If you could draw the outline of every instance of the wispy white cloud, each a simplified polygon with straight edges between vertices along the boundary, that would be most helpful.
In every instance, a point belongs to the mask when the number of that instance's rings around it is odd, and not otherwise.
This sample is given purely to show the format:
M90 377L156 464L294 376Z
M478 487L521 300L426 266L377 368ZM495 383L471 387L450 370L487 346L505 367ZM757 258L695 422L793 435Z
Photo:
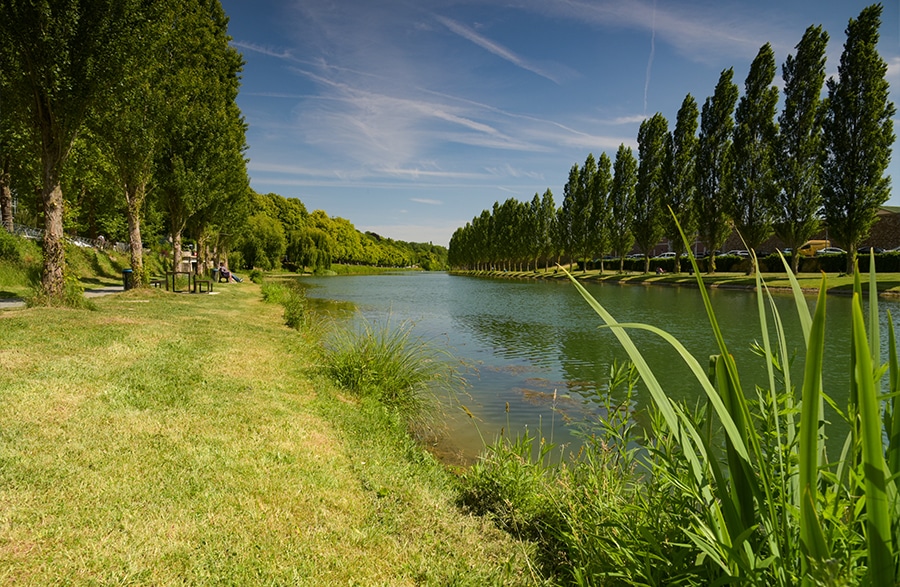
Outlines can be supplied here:
M888 69L887 72L887 77L890 79L895 80L895 84L900 82L900 56L895 56L887 60Z
M536 74L558 84L560 80L557 75L518 55L509 49L485 37L468 27L452 19L442 16L436 16L438 20L452 32L518 67Z
M439 206L444 205L442 201L434 199L418 198L410 198L410 201L422 204L430 205L435 206Z

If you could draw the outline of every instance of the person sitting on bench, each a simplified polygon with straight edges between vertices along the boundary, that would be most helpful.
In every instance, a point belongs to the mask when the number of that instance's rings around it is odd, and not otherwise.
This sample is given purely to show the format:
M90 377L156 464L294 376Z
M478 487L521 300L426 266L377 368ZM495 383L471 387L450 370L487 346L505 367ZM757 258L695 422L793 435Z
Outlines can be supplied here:
M220 262L219 271L219 280L220 282L224 279L225 282L242 282L242 279L238 277L229 271L225 266L224 262Z

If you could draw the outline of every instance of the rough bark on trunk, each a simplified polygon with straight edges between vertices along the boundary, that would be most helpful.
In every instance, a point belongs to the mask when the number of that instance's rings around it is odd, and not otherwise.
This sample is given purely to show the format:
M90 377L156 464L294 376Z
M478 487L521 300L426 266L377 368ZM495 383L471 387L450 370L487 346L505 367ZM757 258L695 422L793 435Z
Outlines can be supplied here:
M140 227L140 213L144 197L144 191L143 187L134 187L128 186L126 190L127 207L130 253L131 266L133 273L133 287L143 287L148 281L146 278L142 258L142 243Z
M10 186L10 177L9 168L11 157L7 154L3 160L2 170L0 168L0 222L5 229L9 232L13 232L14 228L13 222L12 201L12 196Z
M49 165L45 165L44 173L45 175L42 193L43 207L45 224L42 249L43 253L43 267L41 285L44 294L53 299L62 299L64 292L64 271L65 255L63 237L63 197L57 171Z

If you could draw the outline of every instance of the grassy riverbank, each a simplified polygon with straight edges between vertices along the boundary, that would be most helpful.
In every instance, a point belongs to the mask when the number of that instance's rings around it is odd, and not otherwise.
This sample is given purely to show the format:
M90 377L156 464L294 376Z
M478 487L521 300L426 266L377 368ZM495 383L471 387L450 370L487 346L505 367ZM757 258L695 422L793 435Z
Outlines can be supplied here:
M599 270L591 270L584 272L574 269L571 275L580 281L589 282L646 285L655 285L697 287L696 277L686 272L678 274L647 274L636 272L620 273L608 270L601 274ZM568 276L562 271L540 269L536 271L479 271L457 272L457 274L490 277L518 279L539 279L568 281ZM735 273L718 272L712 275L703 274L704 282L710 287L756 290L756 278L743 272ZM843 274L827 274L827 293L852 295L853 277ZM877 275L877 286L880 293L887 295L900 295L900 273L882 273ZM802 273L796 276L800 286L806 293L816 294L822 281L822 273ZM790 290L790 279L783 273L763 273L762 278L771 290ZM863 290L867 291L868 283L863 283Z
M285 327L280 305L263 303L258 286L247 282L219 286L217 295L170 294L154 290L132 291L96 300L97 311L38 308L0 312L0 579L0 584L293 585L535 584L526 556L529 547L456 508L452 477L436 461L407 438L403 424L378 404L356 401L336 389L324 375L315 338Z

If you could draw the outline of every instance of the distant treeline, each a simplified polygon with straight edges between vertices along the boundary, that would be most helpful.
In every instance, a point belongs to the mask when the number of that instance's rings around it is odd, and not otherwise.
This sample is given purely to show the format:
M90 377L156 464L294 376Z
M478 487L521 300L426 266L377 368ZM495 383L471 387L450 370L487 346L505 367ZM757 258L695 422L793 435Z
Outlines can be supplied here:
M645 255L644 271L649 270L649 257L664 237L675 254L676 272L685 248L678 226L692 243L696 238L710 254L708 271L715 272L715 253L735 229L753 250L774 234L795 251L825 224L832 239L848 250L846 271L856 271L856 252L876 220L876 212L890 197L890 177L885 175L895 137L891 120L896 108L888 99L887 65L877 51L882 5L869 6L850 22L837 76L824 80L828 33L812 25L782 66L783 110L775 121L780 92L774 82L776 68L773 48L766 42L752 62L741 99L730 68L722 72L714 91L700 109L690 93L683 99L673 131L660 113L643 120L637 138L638 154L622 143L613 162L605 152L571 168L560 208L555 205L551 189L525 203L512 198L493 206L456 231L450 241L450 265L459 268L523 268L564 260L583 262L613 256L622 270L625 256L635 248Z
M294 270L315 272L330 269L332 263L393 267L416 267L426 270L441 270L447 268L447 248L429 243L411 243L387 238L372 232L360 232L348 220L338 217L329 217L322 209L308 213L303 203L296 198L286 198L273 193L263 195L254 193L251 196L251 214L247 219L245 231L237 240L229 258L232 265L268 270L283 267Z

